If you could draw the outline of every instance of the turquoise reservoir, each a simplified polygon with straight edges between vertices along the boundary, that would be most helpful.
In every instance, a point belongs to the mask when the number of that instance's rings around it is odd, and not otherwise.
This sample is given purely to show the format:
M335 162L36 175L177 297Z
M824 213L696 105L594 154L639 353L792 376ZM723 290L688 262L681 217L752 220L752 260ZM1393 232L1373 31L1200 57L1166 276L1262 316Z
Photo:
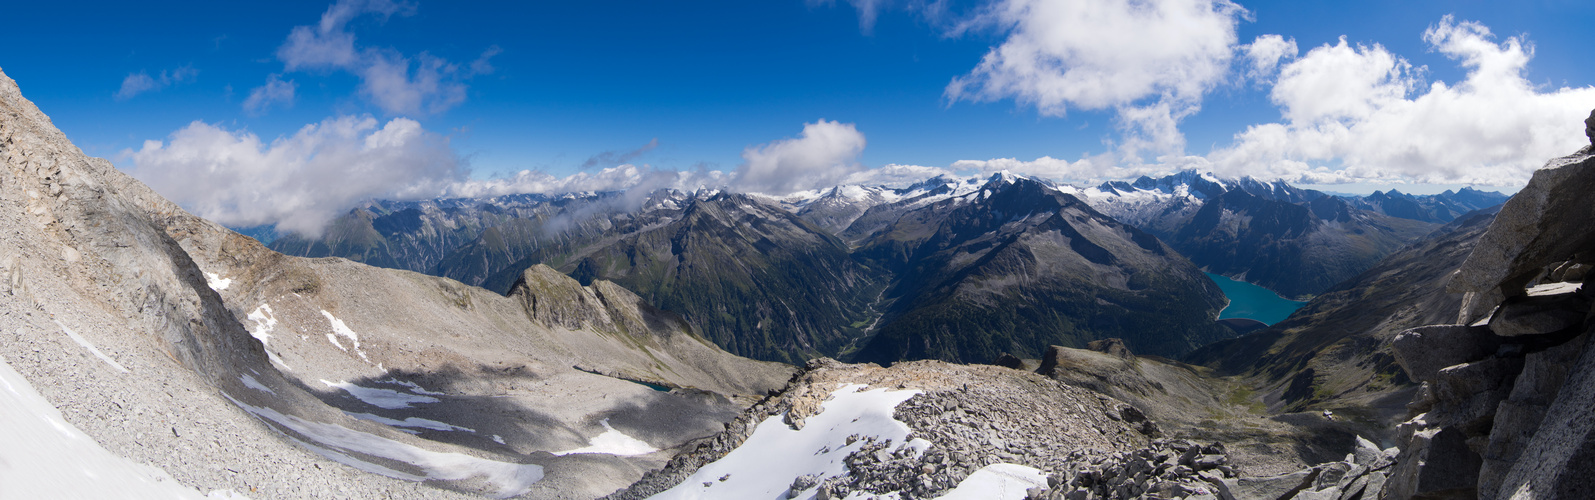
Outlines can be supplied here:
M1218 319L1239 318L1253 319L1271 325L1283 320L1306 303L1285 299L1265 288L1242 281L1237 281L1221 275L1210 273L1204 273L1214 281L1231 302L1220 314Z

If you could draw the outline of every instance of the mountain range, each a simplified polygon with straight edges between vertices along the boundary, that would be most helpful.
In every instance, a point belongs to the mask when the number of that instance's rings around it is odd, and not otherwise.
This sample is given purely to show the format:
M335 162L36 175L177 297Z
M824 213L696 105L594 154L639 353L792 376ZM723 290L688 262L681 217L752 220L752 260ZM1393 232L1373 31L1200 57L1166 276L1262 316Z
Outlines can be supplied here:
M1122 337L1141 353L1175 356L1230 334L1209 321L1224 300L1208 279L1192 276L1192 267L1252 282L1291 298L1308 298L1359 272L1437 226L1430 220L1505 197L1469 189L1422 197L1392 192L1349 198L1248 178L1225 180L1189 171L1084 189L1003 173L987 178L934 177L903 188L849 185L776 196L708 190L525 195L412 202L371 201L338 218L317 238L289 234L274 240L270 248L290 255L331 256L452 278L506 294L525 268L544 263L585 283L598 278L620 283L659 307L682 314L700 333L735 354L793 363L818 355L883 362L926 358L980 362L1005 352L1037 357L1047 344L1081 347L1097 338ZM1071 257L1070 265L1049 265Z
M302 248L360 250L359 258L437 266L449 261L441 234L501 252L479 270L521 251L515 270L483 274L508 283L501 294L452 279L332 258L291 257L187 212L104 160L85 156L0 72L0 344L0 475L0 494L25 498L807 498L884 497L1173 498L1583 498L1590 489L1590 450L1595 449L1595 332L1586 280L1594 266L1595 145L1551 162L1505 205L1461 214L1316 296L1282 323L1230 340L1211 319L1223 301L1193 263L1149 230L1160 218L1120 221L1088 190L1005 174L979 180L937 178L907 189L837 188L783 198L716 191L524 197L525 212L499 220L491 199L375 205ZM724 301L850 309L868 304L842 354L891 366L813 358L798 367L735 356L700 334ZM1120 192L1179 216L1245 219L1222 229L1261 234L1322 234L1388 215L1285 186L1243 181L1187 204L1163 203L1157 185ZM806 321L793 312L765 330L765 343L830 342L823 320ZM1035 343L1084 343L1085 350L1050 344L1037 360ZM683 301L676 311L656 307L648 298ZM1178 197L1198 184L1168 182ZM517 230L539 237L510 243Z

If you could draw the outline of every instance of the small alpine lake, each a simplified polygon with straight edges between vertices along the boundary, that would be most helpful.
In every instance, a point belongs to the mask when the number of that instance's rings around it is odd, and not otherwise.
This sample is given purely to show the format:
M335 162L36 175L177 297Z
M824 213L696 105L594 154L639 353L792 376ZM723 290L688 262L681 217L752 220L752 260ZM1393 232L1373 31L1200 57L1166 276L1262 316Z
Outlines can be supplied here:
M1306 303L1285 299L1268 289L1249 283L1232 279L1218 274L1204 273L1215 282L1230 301L1229 305L1219 313L1218 319L1239 318L1253 319L1271 325L1283 320Z

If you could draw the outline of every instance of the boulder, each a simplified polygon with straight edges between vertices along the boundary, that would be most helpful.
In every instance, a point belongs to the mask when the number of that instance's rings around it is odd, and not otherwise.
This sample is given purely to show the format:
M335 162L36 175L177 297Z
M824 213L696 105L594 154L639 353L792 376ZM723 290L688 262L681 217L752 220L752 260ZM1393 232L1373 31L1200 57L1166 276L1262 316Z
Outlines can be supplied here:
M1116 338L1107 338L1088 342L1087 347L1090 350L1103 353L1108 354L1125 359L1134 359L1134 354L1127 347L1122 339Z
M1413 381L1433 382L1442 368L1483 359L1497 350L1502 340L1492 333L1488 327L1473 327L1465 325L1433 325L1409 329L1398 334L1391 343L1398 363Z
M1576 364L1565 380L1537 430L1496 491L1496 498L1595 498L1595 411L1590 410L1595 407L1595 342L1585 341Z
M1004 367L1012 369L1023 369L1023 361L1016 356L1010 353L1002 353L993 360L990 364Z
M1481 458L1466 446L1466 438L1461 431L1453 428L1434 428L1416 432L1397 460L1397 466L1393 469L1380 497L1384 499L1407 499L1417 497L1438 499L1443 498L1474 498Z
M1278 476L1246 478L1223 478L1216 475L1204 475L1219 491L1219 497L1228 500L1283 500L1291 498L1311 485L1315 472L1312 468Z
M1435 393L1437 403L1426 419L1434 425L1454 427L1470 438L1489 434L1497 406L1509 396L1514 381L1523 368L1524 358L1489 358L1481 361L1448 367L1438 371Z
M1037 371L1040 374L1044 376L1051 376L1052 372L1059 366L1059 358L1065 348L1061 346L1053 345L1047 348L1044 353Z
M1586 129L1585 131L1586 135L1591 141L1593 146L1595 143L1595 110L1592 110L1590 117L1585 120Z
M1353 452L1353 463L1357 465L1362 465L1374 470L1378 470L1390 465L1390 461L1378 447L1372 442L1358 436L1356 439L1356 447Z
M1524 367L1514 383L1509 397L1498 406L1487 445L1482 452L1483 462L1480 473L1480 498L1494 498L1504 477L1522 454L1540 427L1545 415L1591 336L1587 333L1571 341L1544 351L1528 354L1525 358Z
M1525 285L1543 273L1546 266L1564 261L1578 253L1595 247L1595 231L1589 231L1590 224L1595 221L1595 203L1590 203L1589 193L1595 192L1595 157L1588 148L1577 154L1551 160L1546 166L1536 171L1528 184L1507 202L1448 285L1449 291L1482 294L1498 291L1503 298L1524 295Z
M1582 326L1586 317L1590 311L1590 300L1579 293L1571 292L1548 295L1528 295L1509 298L1503 302L1492 316L1488 324L1489 329L1496 335L1510 337L1556 333L1569 328Z

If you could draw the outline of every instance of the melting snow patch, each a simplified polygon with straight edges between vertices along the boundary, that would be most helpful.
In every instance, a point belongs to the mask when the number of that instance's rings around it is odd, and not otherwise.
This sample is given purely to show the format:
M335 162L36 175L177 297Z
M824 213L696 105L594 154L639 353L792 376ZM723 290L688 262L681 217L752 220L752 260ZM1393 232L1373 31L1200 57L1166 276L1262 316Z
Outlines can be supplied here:
M505 440L499 435L496 434L492 436L493 441L494 441L499 444L506 444Z
M223 278L218 275L219 274L206 272L205 275L208 286L217 291L225 290L233 280L230 278Z
M431 395L446 395L446 393L427 390L413 382L405 381L390 377L388 379L377 381L380 383L385 383L403 386L409 388L411 392L418 394Z
M645 442L624 434L610 426L607 417L600 422L607 431L589 440L589 446L570 450L551 453L557 456L573 454L605 454L621 456L645 455L659 450Z
M243 374L240 379L246 387L275 395L274 391L257 380L252 376L248 374Z
M807 418L803 430L793 430L783 422L783 415L771 416L759 424L752 435L740 446L721 459L704 466L677 486L652 497L657 499L730 498L784 498L788 488L799 475L813 474L826 478L845 474L844 457L866 445L866 439L859 439L849 444L848 437L853 435L891 441L901 447L910 430L906 424L893 418L894 407L921 392L916 390L889 391L885 389L862 391L865 385L849 384L833 392L831 399L822 404L823 412ZM797 498L814 498L812 489ZM915 441L915 449L927 443ZM809 451L830 450L822 454ZM723 483L718 479L730 475Z
M270 350L269 345L270 334L277 322L270 306L266 304L262 304L247 315L246 319L253 321L256 325L248 330L252 337L260 341L270 361L286 369L292 369L282 361L279 356Z
M286 415L268 407L254 407L223 394L234 404L255 416L292 431L315 442L314 444L295 439L313 451L327 458L361 470L399 479L414 481L440 480L445 481L457 481L479 477L495 488L493 498L508 498L523 494L544 477L543 467L533 464L519 464L487 460L463 454L436 452L336 425L310 421L296 416ZM419 469L423 474L413 474L402 472L353 457L348 453L357 453L406 463Z
M97 357L115 369L122 373L129 373L129 371L118 363L97 349L94 345L58 320L53 320L71 339L81 346L88 350Z
M945 500L1022 500L1027 498L1027 489L1047 486L1046 476L1039 470L1028 466L1003 463L988 465L974 472L951 490L939 498Z
M352 342L353 348L358 355L364 360L370 361L364 352L360 350L360 342L357 334L344 323L325 310L320 311L329 321L335 333L327 333L328 340L336 346L345 351L349 351L339 342L334 334L347 338Z
M370 388L361 386L344 381L334 382L323 379L319 381L329 387L341 389L365 403L386 409L400 409L409 408L412 404L431 403L439 402L437 398L426 396L408 394L389 389Z
M399 420L372 414L345 412L352 417L358 419L371 421L394 427L404 427L428 429L442 431L462 431L475 433L473 429L467 428L433 420L416 417L409 417L403 420Z
M1530 296L1553 295L1570 293L1574 293L1583 284L1578 282L1560 282L1558 283L1551 283L1543 284L1528 288L1525 293Z

